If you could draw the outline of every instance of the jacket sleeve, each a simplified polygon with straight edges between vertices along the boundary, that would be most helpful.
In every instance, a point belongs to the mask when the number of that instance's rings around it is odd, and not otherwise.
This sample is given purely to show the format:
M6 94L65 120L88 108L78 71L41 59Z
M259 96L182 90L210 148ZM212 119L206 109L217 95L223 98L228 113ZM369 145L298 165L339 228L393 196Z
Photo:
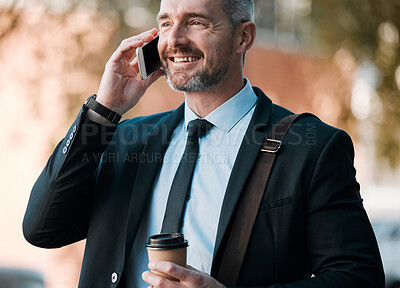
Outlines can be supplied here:
M308 191L307 226L309 264L310 272L316 276L308 280L311 286L303 287L362 287L379 288L384 287L384 275L382 263L376 239L368 217L362 203L362 199L359 190L359 185L356 180L356 171L354 167L354 150L352 142L348 134L339 129L330 139L320 154Z
M351 139L344 131L337 130L329 139L319 156L306 195L306 222L307 250L309 278L291 283L277 283L267 288L383 288L385 284L384 273L377 242L366 212L363 207L358 184L355 177L356 172L353 163L354 151Z
M39 177L33 187L23 221L23 229L24 237L33 245L45 248L55 248L70 244L83 239L86 237L91 207L91 183L94 176L102 154L108 146L111 138L117 127L104 126L87 119L85 107L83 108L70 128L65 138L58 144Z

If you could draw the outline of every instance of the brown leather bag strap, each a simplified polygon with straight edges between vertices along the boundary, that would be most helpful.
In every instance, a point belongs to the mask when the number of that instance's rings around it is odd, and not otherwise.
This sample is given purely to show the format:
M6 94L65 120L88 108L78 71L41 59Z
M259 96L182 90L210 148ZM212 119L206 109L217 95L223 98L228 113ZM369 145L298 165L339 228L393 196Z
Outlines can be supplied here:
M242 264L256 217L266 186L276 155L280 151L284 139L292 124L297 120L306 116L317 117L309 113L298 114L290 115L280 120L273 128L264 142L244 188L233 221L232 228L230 232L218 272L216 279L225 285L235 285L238 279Z

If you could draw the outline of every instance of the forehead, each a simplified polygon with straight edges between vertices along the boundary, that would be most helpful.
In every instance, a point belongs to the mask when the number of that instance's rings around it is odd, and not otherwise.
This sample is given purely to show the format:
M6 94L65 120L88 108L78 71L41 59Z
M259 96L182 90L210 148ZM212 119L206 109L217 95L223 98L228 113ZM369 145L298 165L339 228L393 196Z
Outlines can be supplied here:
M168 16L179 16L189 14L195 14L206 15L212 18L219 18L225 16L221 4L223 0L162 0L160 4L160 8L159 15Z

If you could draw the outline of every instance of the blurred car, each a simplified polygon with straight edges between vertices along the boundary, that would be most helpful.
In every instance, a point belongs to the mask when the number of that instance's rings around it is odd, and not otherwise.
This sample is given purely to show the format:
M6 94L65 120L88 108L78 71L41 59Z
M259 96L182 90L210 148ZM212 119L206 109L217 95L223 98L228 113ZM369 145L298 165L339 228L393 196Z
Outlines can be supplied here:
M374 229L376 235L380 250L385 271L386 277L386 288L400 288L400 222L386 222L383 221L379 222L373 222L372 225Z
M5 268L0 267L0 287L3 288L45 288L44 280L43 275L35 271L19 269Z

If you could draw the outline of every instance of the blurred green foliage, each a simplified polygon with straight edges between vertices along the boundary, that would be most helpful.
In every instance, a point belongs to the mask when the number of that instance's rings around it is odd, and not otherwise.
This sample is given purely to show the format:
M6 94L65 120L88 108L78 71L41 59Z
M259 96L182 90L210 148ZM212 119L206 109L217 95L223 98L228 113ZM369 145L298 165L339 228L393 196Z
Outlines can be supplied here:
M376 145L379 158L389 162L392 167L397 166L400 162L400 67L399 33L400 23L400 0L313 0L310 18L312 25L312 47L320 49L332 56L341 48L350 51L358 63L368 60L375 64L377 69L378 83L376 88L382 107L381 115L373 120L377 128Z

